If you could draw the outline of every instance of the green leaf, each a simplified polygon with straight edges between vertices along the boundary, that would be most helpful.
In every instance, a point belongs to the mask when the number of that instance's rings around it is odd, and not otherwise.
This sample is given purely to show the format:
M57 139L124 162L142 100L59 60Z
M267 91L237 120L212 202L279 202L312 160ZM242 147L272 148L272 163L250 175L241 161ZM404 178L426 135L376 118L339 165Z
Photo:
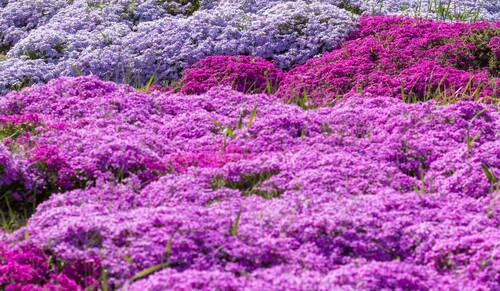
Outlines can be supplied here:
M8 230L9 226L9 224L5 215L3 211L0 211L0 215L2 220L2 227L4 230Z
M473 22L477 22L478 20L479 15L481 8L479 7L475 14Z
M104 268L103 266L103 268L101 278L100 277L102 284L102 291L108 291L108 273Z
M72 65L73 70L74 70L77 75L78 76L82 76L82 74L75 65Z
M132 264L132 259L129 257L125 255L122 256L127 263Z
M492 184L498 181L498 178L492 173L490 171L487 165L483 163L481 163L481 168L482 166L483 171L491 184Z
M239 224L241 213L241 207L240 210L239 210L235 221L231 231L231 236L236 236L237 234Z
M215 120L211 118L209 119L222 131L224 131L224 127L218 122Z
M246 127L247 127L248 130L251 126L256 115L257 109L257 104L252 111L250 117L250 118L248 122Z
M488 108L485 108L481 110L476 114L474 116L471 120L470 122L471 124L473 120L478 117L483 113L486 111L487 111Z
M134 281L141 278L151 274L169 265L168 262L164 262L157 265L152 266L139 272L132 277L133 282Z
M150 88L153 82L155 77L156 71L155 71L149 79L146 85L144 92L147 93L149 92L149 88Z
M467 91L471 86L472 81L473 77L472 75L471 75L468 81L468 82L465 87L462 94L462 97L464 97L464 96Z
M10 204L9 200L7 196L5 196L6 206L7 204L8 209L8 213L10 217L10 220L14 219L15 215L15 214Z
M239 116L239 118L237 122L236 127L237 129L241 129L242 127L243 111L246 105L246 101L245 101L240 109Z
M164 253L166 258L168 259L169 258L171 253L171 249L173 237L175 233L175 231L173 231L170 236L165 249L165 253Z
M272 91L272 85L270 80L267 74L267 70L265 71L266 81L266 90L268 95L271 95Z
M100 32L101 36L102 34L103 40L105 40L106 45L110 44L110 41L103 32Z
M402 101L406 103L405 91L404 90L403 82L401 79L401 91Z
M231 128L224 128L223 133L225 136L229 136L228 135L232 138L234 139L236 137Z
M442 84L446 77L448 73L447 71L443 76L438 83L437 87L438 93L438 95L441 95L441 88Z
M475 142L476 139L477 141L477 138L481 135L482 131L480 131L472 138L471 143L471 144Z
M470 152L472 147L472 144L478 139L482 132L481 129L474 137L470 138L469 132L467 132L466 141L467 147L467 151Z
M301 106L305 111L307 108L308 100L308 96L305 89L304 90L303 97L301 101Z
M54 262L54 259L52 255L50 255L47 260L47 265L49 269L51 268Z

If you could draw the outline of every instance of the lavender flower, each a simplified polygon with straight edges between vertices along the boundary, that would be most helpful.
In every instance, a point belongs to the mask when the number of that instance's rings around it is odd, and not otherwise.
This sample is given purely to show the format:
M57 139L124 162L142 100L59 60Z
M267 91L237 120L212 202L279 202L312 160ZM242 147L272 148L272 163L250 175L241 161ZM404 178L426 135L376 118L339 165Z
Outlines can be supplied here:
M353 95L332 107L304 110L268 94L246 94L218 86L198 95L156 91L150 95L127 86L101 81L94 77L56 78L47 84L9 93L0 100L0 113L15 121L34 113L38 118L37 129L17 139L14 159L27 166L31 181L38 181L46 198L29 219L26 227L2 236L2 241L17 247L36 245L65 261L88 260L100 256L112 288L176 288L186 287L268 289L289 286L299 289L347 288L358 284L369 290L384 288L459 289L475 288L498 289L496 246L498 227L497 180L500 170L498 125L500 118L494 104L487 105L473 101L461 101L441 107L433 101L409 104L395 98ZM139 272L155 266L157 271L143 275ZM34 194L30 190L20 196L26 199ZM258 111L248 127L255 106Z

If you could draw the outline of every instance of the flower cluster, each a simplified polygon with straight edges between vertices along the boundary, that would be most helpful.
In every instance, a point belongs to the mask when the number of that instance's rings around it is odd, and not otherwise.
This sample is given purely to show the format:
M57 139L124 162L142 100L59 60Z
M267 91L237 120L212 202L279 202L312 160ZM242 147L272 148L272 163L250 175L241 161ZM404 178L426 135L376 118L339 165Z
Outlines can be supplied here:
M346 41L343 46L318 58L314 58L288 72L282 82L276 95L286 100L300 101L306 95L314 105L328 104L341 97L359 94L371 94L375 96L391 96L409 100L422 100L435 99L442 100L447 98L462 99L494 97L499 91L498 84L500 61L496 53L495 40L500 34L500 23L496 24L479 23L475 24L455 23L451 24L434 21L397 17L362 17L359 30L352 40Z
M12 159L22 164L45 185L54 185L48 198L29 219L26 226L1 239L18 247L37 245L65 261L88 260L100 256L107 273L109 286L132 289L226 288L270 289L274 288L319 289L360 287L370 290L387 288L430 289L497 289L500 258L495 250L498 237L498 199L500 168L500 114L495 106L472 101L440 106L433 101L409 104L395 98L353 96L334 106L308 110L283 102L274 95L241 93L224 87L213 88L203 94L193 95L157 90L149 94L92 77L57 78L47 84L9 93L0 102L1 114L24 121L20 116L38 116L42 128L17 140L18 152ZM74 184L68 189L57 183L69 177Z
M206 92L211 88L217 86L230 86L236 91L248 93L273 93L280 83L285 74L271 63L266 61L261 58L255 58L247 56L218 56L216 57L207 57L197 62L184 71L181 81L181 87L180 92L187 94L201 94Z
M17 181L21 180L22 178L21 174L15 162L12 158L10 151L2 143L0 146L0 189L6 189L1 192L5 192L7 188Z
M494 0L413 1L291 0L81 0L42 2L0 0L0 95L0 146L0 290L206 290L321 290L344 289L379 290L500 290L500 109L500 23L467 23L454 20L497 20L500 9ZM418 11L417 19L401 17ZM400 16L368 16L363 14L396 14Z
M95 1L76 0L52 10L42 5L39 9L51 11L38 23L30 18L39 15L31 10L28 17L21 17L13 7L18 4L7 5L0 12L5 14L5 24L0 23L0 27L12 27L15 31L8 30L0 35L0 53L7 55L7 60L0 63L0 93L47 81L58 76L71 76L93 74L105 79L142 86L154 75L156 83L180 79L183 68L207 56L230 55L250 55L276 61L277 67L290 68L293 64L302 63L312 56L334 48L350 33L354 32L357 16L333 4L319 1L277 1L256 6L237 1L135 1ZM13 25L12 21L25 18L27 23Z
M432 19L443 21L481 21L498 22L500 19L500 4L495 0L484 0L480 1L474 0L443 0L431 1L409 0L396 1L392 0L387 1L373 0L336 0L339 5L347 9L361 14L382 15L400 15L419 18Z
M32 246L25 246L21 247L16 250L12 250L2 243L0 243L0 287L5 291L24 290L83 290L87 287L92 288L96 288L98 283L97 279L100 275L100 264L98 259L91 261L80 261L68 262L58 261L52 256Z

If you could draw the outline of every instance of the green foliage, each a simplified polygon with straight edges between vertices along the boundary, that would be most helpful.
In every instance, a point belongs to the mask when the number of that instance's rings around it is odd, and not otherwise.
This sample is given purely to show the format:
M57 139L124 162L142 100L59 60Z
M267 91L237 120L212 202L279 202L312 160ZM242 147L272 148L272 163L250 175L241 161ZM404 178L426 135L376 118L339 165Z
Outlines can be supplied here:
M13 203L15 207L16 201L13 199L11 191L6 191L0 198L0 216L2 224L1 227L4 231L10 232L19 229L27 224L28 216L27 208L22 209L25 211L20 211L16 208L13 208ZM13 186L8 188L14 188Z
M89 9L101 9L101 11L104 7L104 4L102 0L98 1L94 1L96 0L92 1L86 1L87 5Z
M241 209L239 210L234 223L231 229L231 236L237 236L237 233L240 219L242 210Z
M72 65L72 67L74 71L77 75L78 76L82 76L82 74L80 70L74 65Z
M482 132L481 129L477 134L472 137L470 135L470 128L474 120L487 110L487 108L484 109L480 110L479 112L475 114L473 118L470 120L469 125L467 129L466 136L466 140L467 152L470 152L472 148L472 144L478 139Z
M34 60L41 59L47 59L47 53L44 51L39 50L37 49L38 50L24 52L23 55L25 55L29 58L28 59ZM53 48L56 52L62 55L64 52L66 48L66 44L65 42L61 42L61 43L56 44Z
M312 109L312 110L316 109L316 106L314 104L314 96L309 96L309 95L306 90L304 88L302 96L296 96L295 100L292 100L291 103L294 103L298 105L304 110L307 110Z
M247 127L248 130L251 126L256 115L257 111L257 104L252 111L248 122L246 127Z
M269 179L280 172L279 170L270 170L259 173L243 174L240 175L240 179L236 181L227 180L220 176L215 176L211 178L210 184L212 189L215 190L222 188L226 188L233 189L241 191L242 195L246 196L253 195L257 195L267 199L275 198L280 196L283 191L275 187L273 191L264 191L257 188L262 185L263 182Z
M353 4L352 4L350 0L342 0L338 5L339 8L344 9L351 12L352 13L357 15L361 15L363 12L359 7Z
M145 269L139 272L132 277L132 281L134 281L149 275L157 271L170 266L169 259L170 259L172 242L173 241L173 237L175 234L176 230L174 230L170 235L169 239L166 246L164 254L164 261L161 263Z
M27 132L34 132L36 127L35 125L27 123L23 123L19 124L15 124L17 125L9 124L0 125L0 140L2 140L6 138L10 138L11 139L13 143L23 134Z
M172 2L181 5L189 5L186 10L182 14L186 16L191 16L195 11L199 10L199 9L201 5L199 0L157 0L157 2L162 3L164 8L166 9L168 13L175 16L176 15L181 14L179 10L175 6L171 4Z
M500 60L489 46L490 40L495 36L500 37L500 27L489 27L485 28L472 30L472 33L466 36L462 37L462 41L467 44L472 44L473 48L464 50L464 54L459 55L458 61L451 64L461 70L472 70L470 69L479 70L485 68L487 68L490 74L494 77L500 77ZM467 57L467 53L473 56L473 58Z
M19 91L24 88L27 87L31 86L31 84L30 77L26 76L24 76L19 80L11 84L6 85L7 89L12 90Z
M323 134L324 132L327 136L331 136L333 134L333 130L332 129L328 124L323 122L320 129Z
M164 262L145 269L139 272L132 277L132 280L137 280L153 273L168 266L168 262Z
M490 184L489 192L491 196L490 198L491 198L490 204L486 212L487 217L491 218L495 218L495 213L497 201L500 193L500 179L490 170L489 166L483 163L481 163L481 165L482 169Z

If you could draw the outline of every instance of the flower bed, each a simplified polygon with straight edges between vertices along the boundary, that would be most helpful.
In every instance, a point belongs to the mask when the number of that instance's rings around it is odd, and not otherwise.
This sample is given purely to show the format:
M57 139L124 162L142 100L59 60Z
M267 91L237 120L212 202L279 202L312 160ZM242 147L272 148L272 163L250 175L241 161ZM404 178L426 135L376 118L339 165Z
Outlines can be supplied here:
M300 290L358 289L363 290L500 290L500 254L498 250L500 215L500 79L500 24L496 2L450 2L449 6L418 6L418 10L438 20L397 16L370 16L361 14L408 14L413 2L386 2L375 12L371 2L341 1L64 1L45 3L0 0L1 28L0 38L0 85L0 179L0 290L189 290L193 289ZM491 22L451 22L459 18ZM461 15L453 7L466 6Z

